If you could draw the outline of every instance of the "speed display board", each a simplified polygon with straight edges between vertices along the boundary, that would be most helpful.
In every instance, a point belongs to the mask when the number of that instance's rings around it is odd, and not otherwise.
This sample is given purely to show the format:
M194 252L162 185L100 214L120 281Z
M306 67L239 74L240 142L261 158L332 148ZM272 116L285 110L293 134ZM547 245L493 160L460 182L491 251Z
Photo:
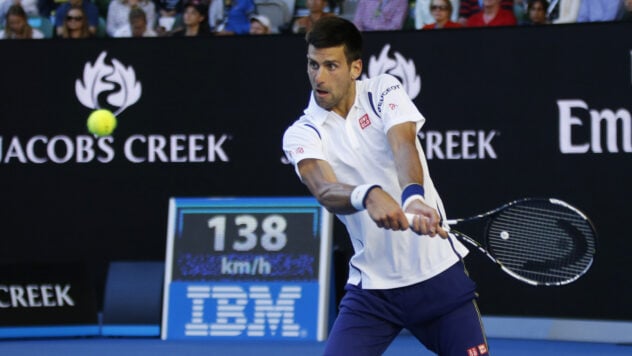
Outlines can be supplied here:
M289 339L322 340L326 339L329 292L332 217L314 198L292 197L269 198L170 198L163 311L162 339L213 339Z

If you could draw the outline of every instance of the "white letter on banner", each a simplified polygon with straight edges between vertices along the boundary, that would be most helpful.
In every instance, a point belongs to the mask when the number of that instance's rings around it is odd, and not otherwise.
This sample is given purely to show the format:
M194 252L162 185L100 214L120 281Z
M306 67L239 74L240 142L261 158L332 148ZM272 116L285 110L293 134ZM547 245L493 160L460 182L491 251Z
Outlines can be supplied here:
M588 152L590 144L586 143L579 145L572 145L572 126L574 125L583 126L581 119L572 116L571 112L572 108L580 108L588 110L587 104L581 100L558 100L557 102L559 110L559 131L560 129L559 137L560 151L563 153L584 153Z
M268 287L264 286L256 287L254 286L250 288L250 298L255 300L254 313L254 319L252 323L248 325L248 336L265 336L266 319L270 328L271 335L275 335L280 323L281 325L281 335L284 337L296 337L300 336L300 325L296 324L294 320L295 310L295 300L301 298L301 286L283 286L280 292L276 304L272 299Z
M212 288L212 298L217 300L216 322L210 325L210 336L240 336L246 328L247 320L245 313L245 308L248 303L248 297L246 293L241 287L235 286L216 286Z
M602 153L601 136L601 122L605 120L607 125L606 127L607 133L607 148L610 153L615 153L619 152L618 147L618 131L617 124L620 119L622 123L622 139L624 152L632 152L632 142L631 115L627 110L623 109L618 110L616 113L609 109L605 109L600 112L596 110L590 110L591 120L591 139L592 151L596 153Z

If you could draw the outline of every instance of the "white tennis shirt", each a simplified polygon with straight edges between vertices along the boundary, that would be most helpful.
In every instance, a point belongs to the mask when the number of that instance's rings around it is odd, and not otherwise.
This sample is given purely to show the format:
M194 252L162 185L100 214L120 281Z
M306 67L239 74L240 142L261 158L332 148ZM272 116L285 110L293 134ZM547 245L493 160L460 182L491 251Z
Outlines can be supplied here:
M287 129L283 138L283 150L298 174L298 162L304 159L318 159L327 161L332 167L339 182L355 185L366 184L378 184L399 202L403 190L399 185L393 156L386 134L392 126L406 122L415 122L419 132L425 120L396 78L390 75L384 74L377 77L356 82L356 96L354 104L346 118L318 106L312 95L304 114ZM468 253L467 248L451 236L448 240L438 237L420 236L411 231L395 231L378 228L366 210L348 215L336 215L347 227L355 253L350 261L350 272L348 282L366 289L388 289L406 286L426 280L444 271ZM430 177L426 160L418 140L417 148L424 173L425 202L438 210L442 217L446 217L443 205Z

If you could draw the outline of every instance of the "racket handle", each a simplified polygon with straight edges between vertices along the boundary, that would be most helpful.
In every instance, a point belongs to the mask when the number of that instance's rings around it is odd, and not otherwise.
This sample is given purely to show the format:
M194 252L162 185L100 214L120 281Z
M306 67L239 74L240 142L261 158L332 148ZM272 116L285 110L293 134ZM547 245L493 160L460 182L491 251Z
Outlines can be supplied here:
M406 217L408 221L409 225L413 225L413 220L415 216L415 214L409 213L405 213ZM453 225L457 223L457 220L445 220L444 222L449 225Z

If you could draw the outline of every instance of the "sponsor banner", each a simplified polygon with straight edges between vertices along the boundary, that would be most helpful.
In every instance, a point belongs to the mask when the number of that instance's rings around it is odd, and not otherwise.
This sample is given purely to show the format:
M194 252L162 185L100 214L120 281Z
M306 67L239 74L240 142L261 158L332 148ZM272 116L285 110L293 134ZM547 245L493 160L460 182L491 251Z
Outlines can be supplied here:
M163 307L162 339L197 338L234 338L325 340L327 324L331 240L331 216L312 198L226 198L220 199L172 198L170 204L165 286L166 294Z
M86 260L97 281L104 282L108 263L113 260L160 260L165 257L164 231L170 196L302 196L308 193L282 155L281 140L285 128L303 112L309 97L303 36L240 37L228 39L107 39L74 43L59 41L0 41L0 52L13 54L0 57L0 91L3 96L0 106L0 194L5 202L0 220L8 238L0 240L0 259L11 262L73 258ZM632 36L621 35L632 31L629 23L595 23L553 26L449 31L366 32L363 77L387 73L397 77L427 120L419 137L429 162L430 172L445 204L449 219L470 216L522 197L553 197L569 202L590 217L599 232L595 263L587 275L565 287L544 289L523 286L507 278L473 252L466 262L479 287L481 311L496 315L622 320L632 320L632 309L626 303L632 296L623 269L632 267L626 253L632 246L624 225L632 198L630 157L632 142ZM95 138L87 133L86 118L95 108L106 108L117 114L118 126L111 137ZM261 253L243 260L224 259L225 271L239 271L231 278L240 283L252 264L263 279L270 256ZM348 257L351 249L343 225L336 223L335 251ZM345 258L334 273L342 286L348 273ZM605 302L603 291L613 291Z
M82 336L99 334L95 293L92 281L88 277L83 264L52 264L3 264L0 269L0 337Z

